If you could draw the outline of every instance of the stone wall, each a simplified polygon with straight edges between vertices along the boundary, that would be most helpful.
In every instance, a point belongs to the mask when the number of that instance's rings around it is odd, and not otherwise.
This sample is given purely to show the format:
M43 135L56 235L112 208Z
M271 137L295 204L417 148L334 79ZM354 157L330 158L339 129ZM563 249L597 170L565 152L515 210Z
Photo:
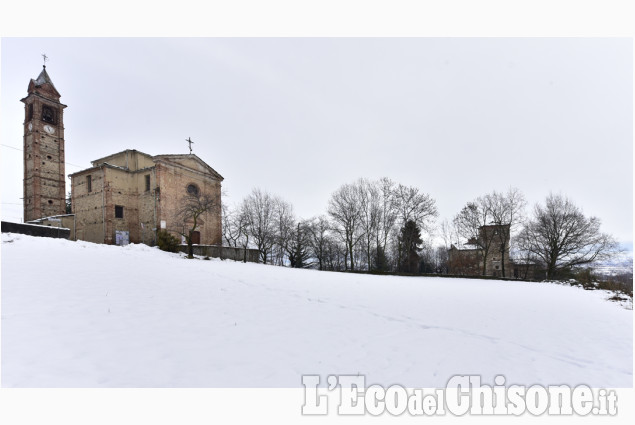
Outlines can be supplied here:
M213 258L231 259L237 261L244 261L256 263L259 262L259 250L228 247L223 247L216 245L193 245L193 249L194 255L205 256ZM181 252L187 253L187 245L180 245Z
M22 223L16 223L1 221L1 233L18 233L33 236L70 239L71 230L67 228L53 227Z
M71 183L72 203L72 211L76 216L76 239L97 243L105 243L105 228L104 221L105 211L104 207L105 203L105 195L104 191L105 187L105 173L102 167L88 169L72 175ZM88 179L89 175L91 182L91 191L88 190Z
M485 258L486 266L486 275L491 276L502 277L503 267L502 257L504 252L504 263L505 277L511 277L513 272L510 262L510 225L488 225L482 226L479 230L479 236L482 246L489 246L487 257ZM502 243L504 240L505 244Z
M75 215L71 214L66 214L62 215L47 217L25 223L27 224L32 224L36 225L69 229L70 233L69 240L76 240L75 229L76 229L75 220Z

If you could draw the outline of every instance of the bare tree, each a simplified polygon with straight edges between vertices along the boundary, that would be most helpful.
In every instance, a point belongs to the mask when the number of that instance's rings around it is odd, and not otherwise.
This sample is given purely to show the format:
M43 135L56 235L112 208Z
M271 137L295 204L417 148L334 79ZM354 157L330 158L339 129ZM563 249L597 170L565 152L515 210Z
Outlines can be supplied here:
M615 255L618 251L618 244L612 236L600 232L600 220L595 217L586 218L581 210L567 198L561 195L550 194L546 199L544 206L539 204L535 205L532 217L524 227L519 236L519 243L520 247L541 260L546 266L547 278L551 279L557 276L558 272L569 269L573 267L608 259Z
M247 262L247 250L249 247L249 237L247 219L239 207L230 210L223 205L223 223L222 227L223 231L223 236L228 246L243 249L243 262Z
M456 223L454 221L450 222L445 218L441 223L439 227L441 237L443 240L445 249L449 250L452 245L457 245L460 243L459 240L460 238Z
M360 230L363 235L363 248L368 269L371 268L373 254L376 250L381 220L381 205L380 192L377 183L365 179L361 179L356 183L360 205Z
M266 264L273 247L276 241L277 222L276 221L276 199L268 193L256 188L244 199L240 209L240 213L245 222L246 232L259 252L261 261Z
M290 251L289 245L294 237L295 237L294 230L296 226L296 220L293 211L293 206L287 202L278 197L274 197L274 201L276 228L275 242L274 247L276 264L281 266L285 265L285 256L287 256Z
M329 251L329 245L332 243L330 233L332 227L328 220L325 216L320 216L309 221L306 226L307 235L307 239L312 257L316 259L319 270L325 270L327 266Z
M345 184L333 193L329 201L328 212L334 222L336 231L340 236L346 248L345 255L345 269L347 269L347 259L350 259L350 270L355 271L354 254L354 250L363 234L361 234L361 213L359 195L359 191L355 184Z
M434 250L434 254L435 272L438 274L449 274L449 258L448 249L444 246L437 246Z
M327 240L325 252L324 267L325 270L340 271L346 269L346 258L347 249L343 242L341 239L329 236Z
M236 209L231 210L226 204L222 204L222 225L223 237L227 245L234 248L245 245L243 241L246 235L246 228L244 220L240 213L240 211Z
M192 237L199 227L201 219L207 212L214 212L220 209L221 203L220 196L202 192L198 190L192 190L182 197L179 207L175 211L175 220L180 226L176 231L184 237L188 246L187 253L188 258L193 258L193 248Z
M419 189L415 187L399 184L394 191L395 200L401 227L405 226L408 220L412 220L421 230L431 232L431 226L434 220L438 215L438 211L434 200L428 194L420 193Z
M398 216L398 203L395 194L395 183L388 178L384 177L378 181L379 199L380 206L379 223L377 234L377 246L378 250L385 254L387 246L388 239L395 226Z

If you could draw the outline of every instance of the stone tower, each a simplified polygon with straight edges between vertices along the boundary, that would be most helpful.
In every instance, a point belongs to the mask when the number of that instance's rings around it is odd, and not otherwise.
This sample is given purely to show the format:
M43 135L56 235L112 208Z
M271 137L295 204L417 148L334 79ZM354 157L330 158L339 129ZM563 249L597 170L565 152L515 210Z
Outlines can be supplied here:
M25 222L41 218L65 213L65 168L63 110L67 106L60 103L60 95L43 66L44 68L36 80L31 79L28 88L28 96L20 100L25 104L24 139L24 177L23 190L24 218Z

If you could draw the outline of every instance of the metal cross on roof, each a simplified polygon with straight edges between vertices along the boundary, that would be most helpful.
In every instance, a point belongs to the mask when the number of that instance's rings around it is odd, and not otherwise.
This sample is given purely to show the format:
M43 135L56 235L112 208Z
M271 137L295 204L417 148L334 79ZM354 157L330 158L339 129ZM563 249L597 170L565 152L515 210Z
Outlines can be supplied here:
M189 146L190 154L192 154L192 149L191 145L195 142L191 141L191 138L187 137L189 138L185 140L188 142Z
M48 58L45 53L43 54L42 55L44 62L44 68L45 66L45 65L48 60Z

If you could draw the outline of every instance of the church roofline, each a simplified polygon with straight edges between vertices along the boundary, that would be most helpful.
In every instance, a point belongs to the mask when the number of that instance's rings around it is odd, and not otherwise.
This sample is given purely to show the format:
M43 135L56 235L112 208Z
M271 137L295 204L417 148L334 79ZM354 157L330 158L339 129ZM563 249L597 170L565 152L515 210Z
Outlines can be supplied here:
M194 159L202 163L215 178L221 181L225 178L221 175L204 161L194 154L164 154L153 156L143 152L133 149L125 149L125 150L109 155L91 161L92 167L87 168L68 175L71 178L78 175L105 167L130 172L137 172L146 170L154 167L147 167L137 170L131 170L115 165L109 164L106 160L115 156L127 153L129 152L143 155L151 159L155 163L159 162L181 167L197 172L199 172L174 161L176 159Z
M152 155L139 151L135 149L125 149L125 150L108 155L91 161L91 164L93 164L93 166L97 166L95 164L105 163L106 161L105 160L112 157L129 152L132 152L143 155L149 158L153 158Z
M71 178L85 173L94 171L105 167L108 168L126 172L129 173L136 173L145 172L155 167L147 167L141 168L137 170L131 170L124 167L113 165L106 162L103 162L98 165L94 166L72 173L67 176Z
M96 166L94 166L75 172L67 175L72 178L72 177L85 173L89 171L93 171L101 168L104 166L108 166L108 164L104 163L103 164Z
M162 154L151 157L155 162L163 160L166 160L173 164L173 162L169 160L180 159L194 159L198 161L208 168L211 174L212 174L218 179L222 181L225 178L221 175L208 164L195 154Z

